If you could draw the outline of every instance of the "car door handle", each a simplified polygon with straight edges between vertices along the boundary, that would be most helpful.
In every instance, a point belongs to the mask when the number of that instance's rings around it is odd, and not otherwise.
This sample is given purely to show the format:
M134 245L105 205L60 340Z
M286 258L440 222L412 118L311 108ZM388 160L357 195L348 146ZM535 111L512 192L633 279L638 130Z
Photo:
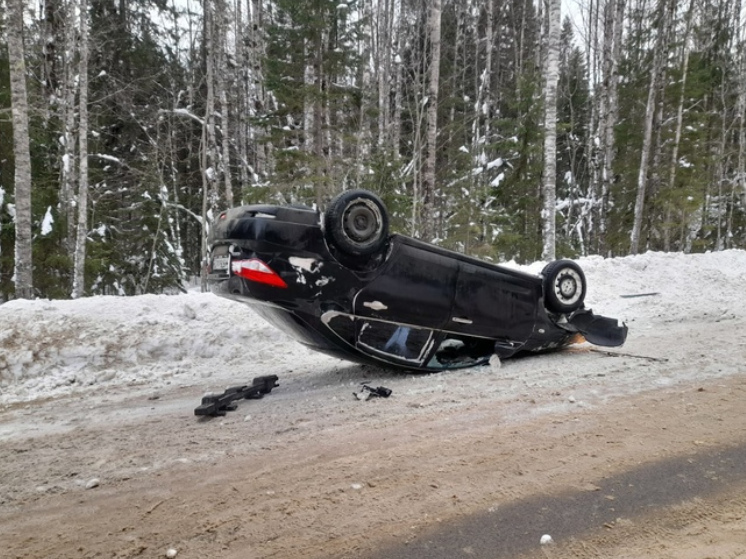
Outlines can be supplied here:
M462 324L473 324L473 320L463 317L454 317L453 316L452 321Z

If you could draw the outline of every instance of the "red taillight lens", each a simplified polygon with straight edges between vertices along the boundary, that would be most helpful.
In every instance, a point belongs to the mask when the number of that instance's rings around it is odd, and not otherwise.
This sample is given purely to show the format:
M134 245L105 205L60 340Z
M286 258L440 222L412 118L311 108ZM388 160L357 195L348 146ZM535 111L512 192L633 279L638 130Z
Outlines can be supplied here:
M286 282L275 272L259 259L251 259L247 260L235 260L231 262L232 273L248 280L280 288L288 288Z

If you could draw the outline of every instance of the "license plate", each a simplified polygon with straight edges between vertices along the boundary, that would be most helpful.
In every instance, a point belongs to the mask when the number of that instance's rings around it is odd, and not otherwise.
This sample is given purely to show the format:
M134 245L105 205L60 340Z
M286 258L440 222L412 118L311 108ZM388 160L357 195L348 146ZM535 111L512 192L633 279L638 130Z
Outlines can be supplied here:
M215 271L221 271L228 270L230 263L230 258L228 254L223 256L214 256L212 263L212 269Z

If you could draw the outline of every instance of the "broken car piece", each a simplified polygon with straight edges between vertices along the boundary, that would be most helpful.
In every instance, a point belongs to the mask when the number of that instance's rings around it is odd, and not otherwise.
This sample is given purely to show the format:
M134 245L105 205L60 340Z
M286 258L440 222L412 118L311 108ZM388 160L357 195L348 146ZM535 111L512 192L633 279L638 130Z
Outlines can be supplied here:
M374 388L364 384L360 392L353 393L354 396L359 400L365 401L372 397L379 397L388 398L392 394L392 390L385 387L381 386Z
M221 416L225 415L227 411L234 411L237 407L236 400L245 399L260 399L266 394L270 393L273 388L278 386L278 375L267 375L254 378L252 384L232 387L227 389L221 394L206 395L202 398L201 405L194 409L195 416Z

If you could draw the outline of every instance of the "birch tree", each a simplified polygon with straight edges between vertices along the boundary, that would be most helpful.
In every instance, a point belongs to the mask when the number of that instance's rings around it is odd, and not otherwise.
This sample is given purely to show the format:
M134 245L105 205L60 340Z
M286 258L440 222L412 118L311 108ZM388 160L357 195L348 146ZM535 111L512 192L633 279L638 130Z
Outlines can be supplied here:
M77 204L77 229L74 260L72 298L78 298L83 296L85 288L85 266L88 225L87 215L88 207L88 61L89 57L88 28L88 0L80 0L80 35L79 46L80 52L79 75L79 99L78 146L79 164Z
M741 22L740 14L737 14L736 20L740 30L738 36L739 40L738 47L738 52L740 59L740 78L738 82L738 102L737 106L738 122L738 153L736 175L736 179L743 205L746 207L746 32L744 29L746 22Z
M441 0L431 0L428 24L428 34L430 45L430 58L429 77L427 95L427 134L425 166L423 176L421 227L422 235L425 240L433 240L436 235L434 224L435 220L434 210L435 184L437 153L437 144L438 126L437 121L440 66L441 32L441 17L442 13Z
M217 0L216 5L216 12L213 22L215 26L215 52L217 72L215 71L217 94L220 104L221 142L221 151L220 168L224 185L225 200L228 207L233 206L233 190L231 172L230 140L231 136L230 113L233 109L229 104L225 77L229 72L226 54L226 40L229 17L225 0ZM240 22L235 22L238 27Z
M637 254L640 249L641 234L644 215L650 156L655 122L654 121L657 102L657 96L662 94L661 90L665 68L665 59L667 52L666 44L667 32L674 3L672 0L659 0L656 19L658 23L658 32L654 47L652 67L650 73L650 86L647 100L644 125L644 132L641 156L637 182L637 192L634 210L634 219L630 239L630 250L631 254Z
M556 230L556 158L557 136L557 89L559 74L560 26L561 28L560 0L548 0L548 29L545 70L544 109L545 113L544 124L544 163L542 181L543 207L542 214L542 224L543 240L542 259L546 261L555 260Z
M14 151L15 233L15 267L14 272L16 297L29 298L33 297L32 263L31 198L31 164L29 134L28 102L26 82L26 68L23 37L24 21L23 0L7 0L7 35L10 76Z

